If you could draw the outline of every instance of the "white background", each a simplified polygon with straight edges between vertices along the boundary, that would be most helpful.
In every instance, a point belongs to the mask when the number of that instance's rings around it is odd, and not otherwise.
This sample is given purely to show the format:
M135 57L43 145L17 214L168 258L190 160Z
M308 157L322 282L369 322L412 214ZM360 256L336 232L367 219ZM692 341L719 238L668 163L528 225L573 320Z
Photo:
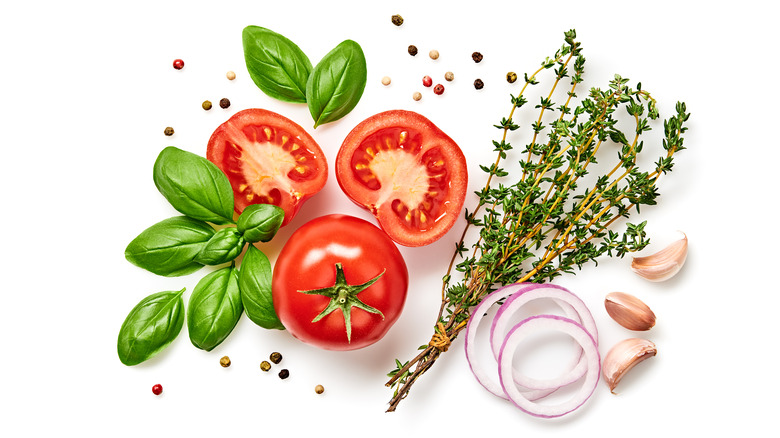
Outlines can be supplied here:
M776 415L778 387L773 350L777 348L776 223L777 140L776 23L765 2L473 2L465 6L458 2L305 3L235 2L30 2L4 5L0 19L0 188L2 195L0 349L0 435L43 436L66 431L86 436L251 436L324 431L349 436L441 436L502 433L535 436L655 436L718 432L754 435ZM506 71L530 72L561 45L564 31L575 27L587 61L584 87L605 86L615 72L653 92L667 118L678 100L685 100L693 116L673 173L660 179L660 205L642 210L653 245L646 252L658 250L677 229L687 232L691 244L687 263L680 275L664 283L646 283L629 270L630 259L608 260L557 281L582 297L592 309L600 330L602 355L617 341L634 335L611 321L602 307L605 293L619 290L637 295L654 309L659 323L645 336L657 343L659 355L636 368L612 396L602 382L586 407L560 420L537 420L484 391L473 378L464 359L462 339L418 382L395 414L384 413L392 392L383 385L395 359L408 360L430 338L439 302L440 282L462 222L442 240L426 248L400 248L410 268L410 292L404 314L383 341L363 350L345 353L323 351L297 342L286 333L261 330L244 317L228 340L209 354L192 347L184 331L168 349L143 365L126 368L116 357L116 335L127 313L144 295L187 287L185 298L207 270L182 278L160 278L126 262L123 248L144 228L175 213L153 186L152 165L159 151L170 144L203 155L211 131L241 108L260 107L279 112L309 129L332 163L341 141L357 122L384 109L404 108L424 114L457 141L467 154L473 191L485 181L478 167L493 158L491 141L500 133L491 126L509 113L509 95L520 88L505 81ZM333 47L348 37L360 43L367 57L368 81L362 101L348 117L314 130L306 106L276 102L258 91L245 71L240 32L247 25L265 26L294 40L315 63ZM273 260L291 231L312 218L333 212L372 218L345 198L332 174L326 186L272 242L261 247ZM285 381L257 367L273 351L281 351L292 377ZM447 87L443 96L436 96L419 82L426 73ZM233 106L202 111L200 102L228 97ZM649 156L657 155L659 125L646 142ZM407 20L400 28L389 23L396 12ZM234 365L224 370L217 362L228 354ZM181 72L170 67L176 57L187 63ZM470 61L473 50L485 54L480 65ZM150 392L156 382L166 389L160 398ZM415 43L421 53L412 59L405 50ZM471 84L478 76L487 85L479 92ZM431 48L441 52L437 62L425 56ZM445 71L455 72L454 82L442 82ZM166 125L176 128L172 138L162 135ZM386 74L394 82L387 88L379 83ZM224 78L228 69L237 72L234 82ZM325 394L315 395L315 384L325 385ZM424 96L419 103L410 98L418 89Z

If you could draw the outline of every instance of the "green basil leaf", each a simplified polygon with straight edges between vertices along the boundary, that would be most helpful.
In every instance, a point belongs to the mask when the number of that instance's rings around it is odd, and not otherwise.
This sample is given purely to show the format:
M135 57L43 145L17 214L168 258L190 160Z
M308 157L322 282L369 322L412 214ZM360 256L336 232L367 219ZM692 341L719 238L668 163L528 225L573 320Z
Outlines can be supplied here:
M270 263L265 254L254 246L250 245L241 263L238 278L242 302L248 318L261 327L268 329L285 329L274 310L272 298L272 271Z
M249 75L260 90L270 97L287 102L298 103L306 103L306 84L312 68L310 60L297 45L285 37L268 29L256 26L246 26L242 33L244 56Z
M205 158L189 152L173 147L166 147L159 155L155 163L153 176L156 187L176 210L183 214L193 218L218 224L233 223L234 196L232 188L226 175L215 165Z
M238 285L238 270L232 267L225 267L207 275L198 282L189 300L187 311L187 321L190 339L193 345L202 350L210 351L226 339L236 325L243 311L243 306Z
M133 240L129 243L125 251L125 256L128 261L135 265L158 275L173 277L190 274L200 269L203 265L195 261L198 254L216 232L208 223L184 216L179 216L166 219L153 225L142 232Z
M252 204L245 208L239 217L237 223L237 228L247 242L253 243L258 242L268 242L276 235L284 219L284 210L277 206L269 204Z
M235 259L242 251L245 244L245 240L235 228L231 227L229 228L224 228L216 232L208 242L203 247L195 259L196 262L208 265L217 265L229 262Z
M173 291L159 292L148 296L143 299L131 310L121 327L118 337L117 350L120 361L124 364L130 366L139 364L154 356L168 346L177 336L181 331L184 321L184 303L182 297L185 288L177 292Z
M350 112L357 104L362 96L367 81L367 70L365 57L359 44L351 40L345 40L337 46L320 61L312 72L307 83L306 93L308 106L315 123L314 127L340 119Z

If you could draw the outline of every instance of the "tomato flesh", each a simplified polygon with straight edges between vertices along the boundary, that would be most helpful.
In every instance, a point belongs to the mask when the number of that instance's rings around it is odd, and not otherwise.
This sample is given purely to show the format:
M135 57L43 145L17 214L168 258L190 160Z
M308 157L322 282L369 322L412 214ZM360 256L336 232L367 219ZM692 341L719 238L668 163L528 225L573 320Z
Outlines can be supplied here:
M309 134L300 126L278 114L263 109L248 109L238 113L217 128L209 141L206 157L226 173L233 189L236 213L240 214L248 205L261 203L277 205L285 211L284 225L290 222L305 200L321 190L327 180L327 165L322 150Z
M464 201L467 188L467 171L465 158L457 144L426 119L418 114L406 111L391 111L375 115L360 124L347 136L337 156L336 173L341 188L353 201L372 212L377 218L381 226L394 241L405 246L422 246L439 239L452 227L459 216Z

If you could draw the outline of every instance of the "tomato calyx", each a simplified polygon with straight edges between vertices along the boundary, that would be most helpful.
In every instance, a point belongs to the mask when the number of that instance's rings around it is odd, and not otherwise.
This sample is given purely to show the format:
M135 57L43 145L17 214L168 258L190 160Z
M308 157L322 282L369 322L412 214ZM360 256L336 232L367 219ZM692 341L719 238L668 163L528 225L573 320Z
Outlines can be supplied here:
M340 309L344 317L348 342L351 342L351 311L353 307L358 308L370 313L379 314L384 320L384 316L381 311L362 302L357 296L361 292L366 289L380 279L385 272L385 269L375 277L365 283L357 285L350 285L347 283L341 263L336 263L336 278L334 286L310 290L303 290L297 291L305 294L316 295L322 295L330 298L330 301L323 311L310 322L315 323L334 311Z

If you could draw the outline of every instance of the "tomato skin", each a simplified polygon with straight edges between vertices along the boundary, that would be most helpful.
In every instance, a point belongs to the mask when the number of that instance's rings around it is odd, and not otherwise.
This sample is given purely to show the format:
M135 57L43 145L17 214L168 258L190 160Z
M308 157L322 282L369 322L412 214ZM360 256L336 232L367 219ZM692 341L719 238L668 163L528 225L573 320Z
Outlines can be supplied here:
M314 219L303 225L290 236L275 262L272 284L273 306L281 322L292 335L303 342L328 350L353 350L365 347L379 341L389 330L401 314L406 298L408 286L408 270L401 254L393 242L376 226L362 219L350 216L333 214ZM336 263L341 263L347 283L354 285L365 283L385 271L378 280L357 295L362 302L380 311L382 315L355 308L351 311L351 340L347 339L344 315L339 308L316 322L311 322L330 304L327 296L306 294L299 292L333 286L336 281Z
M220 168L228 177L234 192L235 212L239 215L248 205L263 203L277 205L285 211L283 226L290 222L305 201L323 188L327 180L328 166L323 152L317 143L302 127L286 117L268 110L255 108L239 111L218 127L209 139L206 157Z
M376 217L380 227L398 244L411 247L423 246L434 242L446 234L460 217L468 187L468 171L465 156L457 144L429 120L421 115L411 111L391 110L371 116L356 126L346 137L337 155L335 168L338 182L343 192L356 204L368 210ZM415 185L406 181L423 181ZM427 192L424 196L414 195ZM382 159L378 158L379 154L384 154ZM383 175L385 184L381 184Z

